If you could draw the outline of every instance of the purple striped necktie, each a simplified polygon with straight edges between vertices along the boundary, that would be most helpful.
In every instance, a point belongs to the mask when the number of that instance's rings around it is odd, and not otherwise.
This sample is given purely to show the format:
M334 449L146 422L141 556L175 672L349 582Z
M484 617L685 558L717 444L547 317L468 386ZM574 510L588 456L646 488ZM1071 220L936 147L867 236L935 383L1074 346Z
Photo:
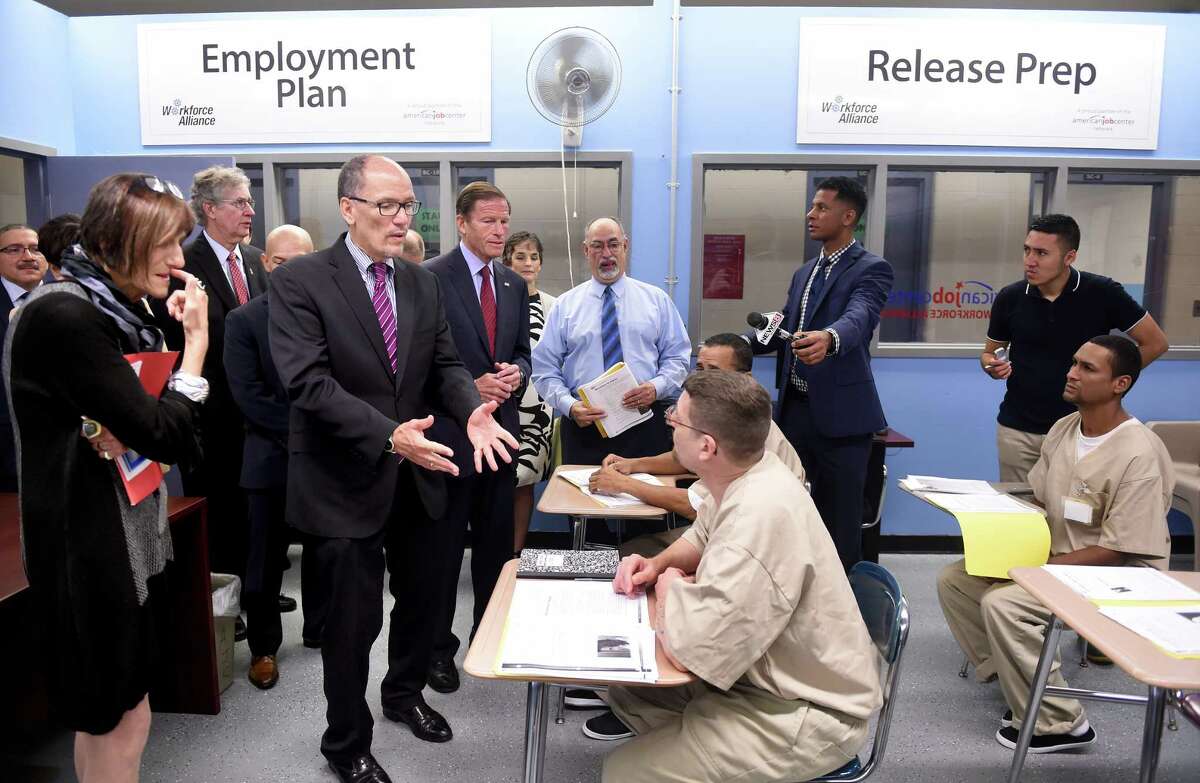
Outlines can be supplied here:
M372 298L372 303L380 325L385 345L389 356L391 369L394 375L397 371L397 342L395 314L387 294L387 264L378 262L371 265L374 277L374 290Z

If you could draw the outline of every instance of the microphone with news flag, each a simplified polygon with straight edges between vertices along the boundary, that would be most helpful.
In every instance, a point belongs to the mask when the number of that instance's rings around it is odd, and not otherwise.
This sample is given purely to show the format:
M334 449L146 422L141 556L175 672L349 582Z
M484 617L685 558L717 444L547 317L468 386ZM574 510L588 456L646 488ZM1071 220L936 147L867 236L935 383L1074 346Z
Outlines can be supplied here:
M765 314L758 312L750 312L747 316L747 324L755 329L757 342L767 346L776 335L789 342L793 341L797 336L779 328L784 317L782 312L775 311Z

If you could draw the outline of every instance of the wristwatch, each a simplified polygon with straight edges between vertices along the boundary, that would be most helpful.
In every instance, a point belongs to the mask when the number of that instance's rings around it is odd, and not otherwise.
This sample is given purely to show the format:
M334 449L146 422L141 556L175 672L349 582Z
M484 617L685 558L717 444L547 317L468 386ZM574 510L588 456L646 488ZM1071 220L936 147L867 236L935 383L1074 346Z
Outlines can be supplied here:
M390 454L396 454L396 449L394 443L390 437L388 437L384 448L384 452Z

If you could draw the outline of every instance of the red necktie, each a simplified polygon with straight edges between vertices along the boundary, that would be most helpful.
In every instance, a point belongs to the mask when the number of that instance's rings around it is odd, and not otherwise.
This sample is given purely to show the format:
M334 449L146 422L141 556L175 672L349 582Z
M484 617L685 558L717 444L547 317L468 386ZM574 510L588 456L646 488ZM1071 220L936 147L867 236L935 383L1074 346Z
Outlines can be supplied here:
M237 262L237 258L236 254L231 252L229 256L228 261L231 282L239 305L243 305L248 302L249 296L247 286L240 268Z
M480 292L480 303L484 324L487 332L489 349L492 355L495 356L496 322L496 303L490 275L490 266L484 266L480 273L482 277Z

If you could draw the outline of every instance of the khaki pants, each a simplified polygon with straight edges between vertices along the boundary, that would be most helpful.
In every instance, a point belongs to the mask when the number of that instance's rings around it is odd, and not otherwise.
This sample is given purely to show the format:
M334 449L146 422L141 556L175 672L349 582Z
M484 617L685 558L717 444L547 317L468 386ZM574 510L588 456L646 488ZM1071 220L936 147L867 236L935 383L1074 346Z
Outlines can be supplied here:
M662 552L677 540L690 528L690 524L684 524L668 530L639 536L621 544L619 548L620 557L624 558L632 554L638 554L647 558L651 558Z
M638 734L604 759L602 778L603 783L715 783L722 780L743 783L807 780L834 770L849 762L863 745L868 723L805 701L787 701L759 689L737 683L726 693L700 681L676 688L610 687L609 702L616 715Z
M1039 458L1041 446L1045 436L1015 429L997 424L997 441L1000 481L1024 483L1028 482L1028 474Z
M950 630L976 669L976 677L982 682L995 674L998 678L1006 701L1013 711L1014 725L1019 728L1025 716L1032 682L1048 625L1050 613L1024 589L1010 581L971 576L965 572L963 559L944 567L938 578L938 596ZM1085 715L1078 700L1060 697L1044 696L1035 725L1035 734L1066 734L1083 723ZM1056 654L1048 681L1049 685L1065 687L1060 658Z
M1028 474L1040 456L1041 445L1046 436L1014 429L997 424L997 442L1000 482L1028 483Z

